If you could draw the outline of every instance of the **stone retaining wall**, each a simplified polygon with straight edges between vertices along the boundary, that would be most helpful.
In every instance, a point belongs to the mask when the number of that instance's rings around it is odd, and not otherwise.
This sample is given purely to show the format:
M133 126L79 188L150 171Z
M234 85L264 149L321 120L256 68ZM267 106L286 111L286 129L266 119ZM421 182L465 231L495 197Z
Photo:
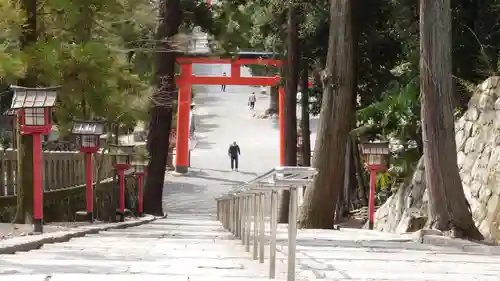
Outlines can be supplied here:
M478 86L476 91L469 103L469 108L466 112L455 124L456 131L457 159L465 194L471 207L474 219L480 231L485 237L500 240L499 224L500 220L500 89L500 77L491 77ZM427 215L427 193L425 187L424 165L422 159L410 183L398 189L377 212L375 228L379 230L399 233L413 230L425 220Z
M76 221L76 211L85 210L86 205L85 198L85 185L59 190L47 192L44 193L44 220L48 222L55 221ZM115 212L119 205L119 184L111 178L102 182L95 190L95 198L94 209L96 219L103 221L115 221ZM12 222L16 214L16 196L2 196L0 199L0 222ZM127 208L135 212L137 204L137 180L132 176L126 176L126 202Z

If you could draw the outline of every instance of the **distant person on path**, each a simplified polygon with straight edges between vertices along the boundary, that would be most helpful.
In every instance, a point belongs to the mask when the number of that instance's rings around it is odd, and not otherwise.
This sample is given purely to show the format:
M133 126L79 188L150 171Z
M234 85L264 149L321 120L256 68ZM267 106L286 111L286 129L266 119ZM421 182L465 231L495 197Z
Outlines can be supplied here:
M249 105L251 110L253 110L255 106L256 101L256 97L254 92L252 92L249 97L248 101L248 105Z
M235 140L229 147L228 152L228 154L230 158L231 164L231 168L234 172L234 170L238 171L238 158L240 154L240 149Z
M222 92L225 92L226 90L226 85L223 84L222 86L221 84L221 88ZM227 76L226 72L224 72L223 75L225 78Z

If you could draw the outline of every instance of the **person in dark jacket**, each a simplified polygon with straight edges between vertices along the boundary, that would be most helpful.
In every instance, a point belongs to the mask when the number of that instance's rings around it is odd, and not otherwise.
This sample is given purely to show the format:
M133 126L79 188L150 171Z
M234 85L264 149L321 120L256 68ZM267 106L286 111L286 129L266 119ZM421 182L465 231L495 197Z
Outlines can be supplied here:
M229 158L230 156L231 165L231 169L234 170L238 171L238 157L240 154L240 149L235 140L229 147L228 152Z
M223 84L222 86L221 84L221 88L222 92L225 92L226 90L226 85ZM224 72L223 75L225 78L227 76L226 72Z

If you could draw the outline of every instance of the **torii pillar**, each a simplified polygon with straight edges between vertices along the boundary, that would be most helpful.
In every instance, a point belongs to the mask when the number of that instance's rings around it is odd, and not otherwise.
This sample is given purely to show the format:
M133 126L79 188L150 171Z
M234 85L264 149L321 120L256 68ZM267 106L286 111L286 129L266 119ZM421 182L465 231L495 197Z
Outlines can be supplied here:
M179 92L178 95L177 128L176 143L176 159L175 172L181 174L185 174L188 172L189 162L189 125L190 115L191 93L191 89L192 85L191 81L192 75L192 63L187 63L185 64L180 64L181 75L177 82Z

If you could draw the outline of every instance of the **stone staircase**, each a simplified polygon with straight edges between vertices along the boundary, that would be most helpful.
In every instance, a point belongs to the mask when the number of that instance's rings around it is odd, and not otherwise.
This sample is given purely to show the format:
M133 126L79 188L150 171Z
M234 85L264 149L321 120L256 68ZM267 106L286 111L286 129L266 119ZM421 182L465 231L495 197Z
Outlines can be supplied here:
M0 280L5 281L52 281L73 280L77 281L96 280L131 280L208 281L213 280L256 281L267 280L268 266L252 260L251 254L244 251L244 247L231 233L227 232L215 218L207 215L171 215L165 219L159 219L151 223L131 228L112 230L71 240L65 243L47 244L38 250L0 256Z

